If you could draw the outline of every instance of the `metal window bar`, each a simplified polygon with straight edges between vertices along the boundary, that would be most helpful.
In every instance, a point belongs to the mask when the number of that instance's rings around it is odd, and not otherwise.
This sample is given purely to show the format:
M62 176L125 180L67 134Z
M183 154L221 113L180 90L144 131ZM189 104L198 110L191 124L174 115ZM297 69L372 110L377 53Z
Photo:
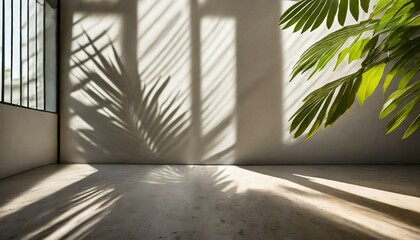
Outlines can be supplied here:
M29 22L30 20L30 13L29 9L30 5L30 0L27 0L27 44L26 42L27 48L27 75L26 73L27 77L27 106L29 109L30 95L30 90L29 92L30 86L30 63L29 61L30 57L30 53L29 49L30 45L30 30L29 32L30 26Z
M43 7L43 29L42 27L43 36L42 41L43 41L42 45L43 55L43 63L42 61L43 69L43 110L46 110L46 60L46 37L46 10L44 4Z
M46 58L46 19L45 2L56 9L57 5L57 1L24 0L19 0L19 12L15 13L17 6L14 5L15 0L10 0L10 4L6 4L6 0L0 0L2 8L1 27L2 31L1 42L2 46L0 50L1 52L1 63L0 67L2 71L0 74L1 80L0 103L19 106L26 108L31 108L48 112L46 108L47 101L46 84L46 68L45 64ZM30 70L31 38L30 33L31 26L30 7L31 1L35 2L35 22L34 26L35 30L34 38L35 42L35 47L34 51L35 59L34 69L35 75L35 106L30 106L30 87L31 77ZM10 49L7 50L10 54L10 77L10 91L10 94L6 100L6 90L9 90L6 86L6 60L9 60L6 52L6 27L9 28L10 38ZM23 62L24 58L23 35L25 29L22 27L24 23L24 13L23 2L26 1L26 87L26 103L24 100L24 86L23 76L24 66ZM14 84L13 74L14 60L19 57L19 79L16 79L16 84ZM19 38L18 42L20 49L18 56L14 54L14 38L17 33ZM38 89L42 86L42 98L43 102L42 106L38 103L39 97ZM15 21L19 21L19 34L14 29ZM38 70L42 71L42 83L39 83ZM42 49L42 63L39 63L38 54ZM13 101L13 94L21 94L16 98L16 102ZM38 33L38 28L42 28L42 33ZM9 20L5 19L7 14L9 14ZM43 39L38 41L38 35ZM39 22L39 17L42 17L42 21ZM43 11L41 16L39 10ZM16 85L19 84L19 90ZM13 92L15 87L17 91Z
M38 109L38 1L36 1L35 6L35 101L36 109Z
M10 47L11 54L10 66L10 103L13 104L13 54L13 41L14 27L13 29L14 23L14 19L13 12L14 10L13 5L14 5L12 0L10 4L11 10L10 14L11 18L11 25L10 30L11 28L11 32L10 39L11 37Z
M2 0L2 69L1 67L2 73L2 83L1 81L2 87L1 98L1 102L4 102L5 88L5 75L4 71L5 67L5 0Z
M22 63L22 57L23 59L22 52L22 0L20 0L20 7L19 24L20 34L19 38L20 44L20 104L22 107L23 103L23 79L22 72L23 74L22 68L23 64Z

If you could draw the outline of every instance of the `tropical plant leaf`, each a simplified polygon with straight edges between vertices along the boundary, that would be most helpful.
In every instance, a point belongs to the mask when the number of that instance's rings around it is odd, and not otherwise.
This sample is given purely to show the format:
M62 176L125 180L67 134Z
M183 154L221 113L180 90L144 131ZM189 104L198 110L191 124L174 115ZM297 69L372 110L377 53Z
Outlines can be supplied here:
M334 7L334 1L325 1L325 5L322 10L321 10L319 15L315 14L313 15L317 17L316 18L313 22L313 26L310 21L308 21L309 25L312 25L311 31L312 31L316 29L320 26L327 16L330 11L330 9ZM328 28L330 28L332 23L328 24L328 20L327 19L327 24ZM302 31L306 31L308 29L305 29Z
M400 81L398 87L398 89L404 89L413 77L419 72L420 68L420 62L418 62L413 66L411 67L409 71L407 71L405 75Z
M400 89L404 88L407 84L418 71L420 67L420 44L419 42L420 38L415 38L415 39L407 41L403 44L398 44L398 46L392 46L391 53L389 59L395 61L394 65L387 75L384 82L383 89L384 93L386 91L390 84L396 77L400 76L404 76L401 80L399 87Z
M351 50L351 46L348 47L342 50L339 54L337 58L336 65L334 69L335 70L343 61L347 56L350 50Z
M414 83L401 90L397 90L391 94L384 104L380 113L380 118L384 118L385 117L395 110L399 105L413 95L416 94L418 95L420 90L420 81L418 81Z
M369 9L369 6L370 0L361 0L361 6L363 10L363 11L367 13Z
M301 0L288 9L282 16L279 21L280 26L284 24L283 30L295 25L294 32L301 30L304 32L311 28L311 32L316 29L325 21L328 28L330 28L334 21L336 15L339 23L343 26L345 23L346 17L349 10L354 19L358 20L360 7L364 12L368 11L370 0Z
M338 18L338 22L339 22L341 26L343 26L345 22L348 10L348 0L341 0L339 3Z
M305 10L305 14L303 14L299 21L295 24L295 27L293 31L296 32L302 29L302 32L306 31L306 30L312 26L314 19L318 13L319 9L324 5L324 2L311 1L311 3Z
M330 29L334 22L335 17L337 12L338 6L338 1L332 1L331 6L328 13L326 24L328 29ZM313 28L312 30L314 30Z
M383 85L384 94L394 79L399 79L398 88L388 98L384 104L379 117L383 118L398 108L400 109L387 126L387 133L392 132L406 120L409 114L413 114L418 105L420 90L420 84L417 78L420 68L420 16L419 18L420 4L417 0L377 0L368 20L352 25L344 27L326 36L314 44L303 53L298 61L294 66L291 75L291 81L299 74L310 71L309 79L316 73L324 69L331 60L337 55L334 71L348 56L348 63L363 58L360 69L354 73L329 83L308 95L304 100L302 107L291 117L291 132L296 131L294 136L299 137L309 128L308 139L324 124L325 127L334 123L353 103L356 96L361 106L371 96L379 84L387 66L392 67L386 75ZM318 28L324 21L329 29L337 18L339 24L344 25L347 14L351 14L357 21L360 14L360 7L363 11L368 12L370 0L302 0L294 5L281 17L280 22L286 28L295 25L295 31L303 30L301 32ZM402 138L406 138L418 129L420 123L417 117ZM352 44L346 45L350 40Z
M359 16L359 0L350 0L350 11L353 17L357 20L358 20ZM344 26L344 23L343 24Z
M308 134L307 139L311 137L319 128L323 123L325 128L326 127L334 122L350 108L354 101L356 93L360 85L361 79L361 75L359 71L327 84L311 93L304 99L304 103L300 109L290 118L292 122L290 132L296 131L294 135L295 138L301 136L310 125L311 127Z
M331 125L342 115L351 107L354 102L356 94L360 86L361 81L361 77L360 72L355 73L344 77L349 79L347 83L343 85L335 99L329 111L327 119L325 123L325 127Z
M420 114L419 114L409 127L404 134L402 138L405 139L415 132L418 129L420 125Z
M412 26L420 26L420 16L416 16L414 17L407 22L405 26L409 27Z
M320 3L316 5L315 4L316 8L308 10L310 17L307 18L307 20L304 18L301 19L295 27L294 32L299 31L301 28L303 33L304 32L313 26L314 26L315 21L322 15L324 15L324 19L325 17L328 9L327 5L331 4L330 3L330 1L324 1ZM319 15L318 13L319 11Z
M315 122L310 130L306 139L308 139L312 137L322 124L325 118L331 101L334 95L334 92L333 92L331 93L330 93L323 104L322 108L321 109Z
M395 130L408 116L409 114L413 109L419 103L420 99L420 97L417 97L417 98L413 100L405 106L392 118L388 124L386 129L387 133L388 134Z
M370 37L368 37L354 43L351 48L349 52L348 64L354 61L362 58L363 54L363 50L366 45L370 40Z
M357 95L357 99L362 107L365 101L374 91L378 85L382 77L386 65L387 64L383 63L371 68L367 71L362 74L362 81L359 89Z
M400 76L406 73L406 72L410 70L402 66L401 68L393 68L387 75L384 81L383 88L383 92L386 92L390 84L395 77Z
M334 70L340 65L347 55L349 55L348 59L348 63L350 63L363 57L365 46L372 40L370 39L372 38L368 37L360 40L358 38L348 47L342 50L339 54L337 58L336 65Z
M378 43L379 39L379 35L374 36L370 37L370 39L363 48L362 53L363 56L366 53L371 52L372 49L375 49Z
M378 0L374 7L373 11L370 15L370 19L372 19L383 13L385 11L397 1L398 0Z
M353 36L357 36L363 32L367 31L372 30L375 26L376 21L365 21L358 24L347 26L328 35L320 40L314 44L302 54L299 60L295 65L292 72L292 79L294 79L298 74L303 73L315 66L311 76L315 73L323 69L328 63L337 53L349 38Z
M376 29L377 30L379 30L387 26L397 24L404 21L408 19L415 10L415 6L413 1L411 0L399 0L397 1L391 1L392 3L384 12L380 19L379 23Z

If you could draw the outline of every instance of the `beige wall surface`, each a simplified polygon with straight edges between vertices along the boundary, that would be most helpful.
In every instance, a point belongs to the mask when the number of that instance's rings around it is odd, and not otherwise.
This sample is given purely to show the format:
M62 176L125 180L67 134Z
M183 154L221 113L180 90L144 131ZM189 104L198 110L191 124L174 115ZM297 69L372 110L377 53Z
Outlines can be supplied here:
M55 114L26 109L19 107L0 104L0 179L26 170L45 165L57 163L57 115Z
M61 161L69 163L216 164L386 164L419 163L415 155L420 142L418 134L405 141L400 140L403 128L387 136L384 131L388 119L379 120L378 115L384 98L380 90L360 108L357 104L333 126L321 131L310 140L298 139L294 140L288 132L291 124L288 120L301 104L303 98L312 90L353 71L360 62L355 62L348 66L342 65L332 74L333 66L328 66L326 71L315 75L312 81L305 81L304 76L300 76L291 83L289 76L293 65L305 49L329 31L322 29L301 35L290 30L281 31L277 24L279 17L294 1L265 0L73 0L61 2L61 107Z

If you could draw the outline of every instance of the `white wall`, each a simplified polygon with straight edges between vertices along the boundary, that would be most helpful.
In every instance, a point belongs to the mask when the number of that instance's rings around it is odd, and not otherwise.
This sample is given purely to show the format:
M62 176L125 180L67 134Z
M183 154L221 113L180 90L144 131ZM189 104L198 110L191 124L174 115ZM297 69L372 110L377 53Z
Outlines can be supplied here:
M293 65L304 50L327 32L322 29L314 33L301 35L279 29L277 22L281 12L291 5L292 1L269 0L176 0L74 0L61 2L61 78L62 82L61 129L61 158L63 162L116 163L247 164L364 164L375 163L384 164L419 163L414 156L416 147L420 143L418 134L405 141L400 140L401 130L385 136L386 121L377 118L383 97L379 91L361 108L356 105L332 127L321 131L309 141L293 140L288 132L290 125L288 119L300 105L303 98L309 91L354 70L358 66L341 67L334 73L317 74L312 81L306 83L302 77L289 84L289 75ZM88 39L84 32L88 33L98 49L113 63L117 62L109 45L110 41L116 49L128 75L123 77L112 72L112 67L105 67L105 74L100 72L83 48L90 54L94 54L93 48L88 46ZM171 80L152 106L144 99L155 84L159 87L170 74ZM171 112L175 113L165 125L165 119Z
M57 115L50 113L27 109L10 105L0 104L0 178L2 178L33 168L57 162Z

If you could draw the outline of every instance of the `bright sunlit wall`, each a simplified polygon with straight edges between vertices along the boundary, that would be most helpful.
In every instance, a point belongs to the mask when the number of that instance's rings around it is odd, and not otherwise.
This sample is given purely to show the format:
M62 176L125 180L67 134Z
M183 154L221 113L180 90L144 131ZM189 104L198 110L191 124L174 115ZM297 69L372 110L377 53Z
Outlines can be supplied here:
M383 99L379 91L361 108L355 104L351 112L342 117L333 127L319 131L310 141L292 138L289 119L300 106L306 94L327 82L353 71L354 65L314 76L314 81L305 81L304 76L299 76L291 83L289 73L303 51L329 31L325 27L306 34L292 33L291 29L281 30L277 22L280 15L295 1L271 0L260 1L250 0L74 0L61 2L60 23L60 53L61 109L60 113L61 161L71 163L139 163L160 164L164 163L201 164L320 164L413 163L417 161L411 156L419 142L414 138L402 141L398 132L388 135L384 131L386 122L377 119ZM101 57L109 67L101 67ZM121 66L128 75L123 77L120 70ZM115 62L122 62L120 66L114 69ZM170 81L164 83L169 75Z

